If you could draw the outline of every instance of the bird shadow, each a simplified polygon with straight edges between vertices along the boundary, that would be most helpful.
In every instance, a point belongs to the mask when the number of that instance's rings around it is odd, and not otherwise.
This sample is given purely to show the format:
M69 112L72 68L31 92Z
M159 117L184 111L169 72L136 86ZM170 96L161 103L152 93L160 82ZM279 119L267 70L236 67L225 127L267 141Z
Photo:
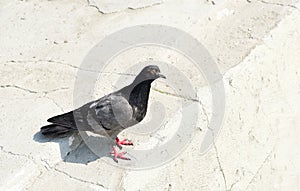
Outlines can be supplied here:
M113 158L109 153L113 145L112 141L104 137L88 135L85 133L75 133L68 136L56 138L47 137L43 135L39 132L38 132L33 136L33 140L40 143L54 142L59 144L60 152L61 157L64 162L74 163L87 164L91 162L95 161L103 157L108 157Z

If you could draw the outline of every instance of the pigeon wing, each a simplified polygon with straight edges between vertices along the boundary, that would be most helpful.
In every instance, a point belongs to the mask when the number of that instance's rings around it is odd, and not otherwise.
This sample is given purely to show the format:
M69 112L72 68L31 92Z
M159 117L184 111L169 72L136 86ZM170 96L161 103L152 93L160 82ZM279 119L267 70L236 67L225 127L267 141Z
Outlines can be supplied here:
M115 128L126 128L133 115L133 111L131 106L125 98L120 95L110 94L103 97L98 100L90 102L75 110L70 112L55 116L46 121L59 125L67 127L74 128L78 129L82 131L98 131L103 128L106 130L111 130Z
M47 121L51 123L59 125L68 127L72 128L76 128L76 125L73 114L73 111L72 111L59 115L49 118Z
M133 110L131 106L128 102L124 97L120 95L111 94L109 95L104 97L99 100L95 106L95 110L96 118L101 124L105 129L110 130L116 128L126 128L133 115Z
M87 119L91 109L90 110L90 106L95 102L90 102L73 111L68 112L63 114L52 117L47 120L48 122L62 126L68 127L84 131L89 130L93 130L93 127L89 124Z

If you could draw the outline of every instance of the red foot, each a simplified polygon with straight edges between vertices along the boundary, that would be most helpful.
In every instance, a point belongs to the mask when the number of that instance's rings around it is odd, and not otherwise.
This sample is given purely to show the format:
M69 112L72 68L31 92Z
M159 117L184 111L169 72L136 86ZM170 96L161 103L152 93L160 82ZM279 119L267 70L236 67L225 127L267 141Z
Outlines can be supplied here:
M119 148L121 148L123 144L124 145L132 145L134 144L126 139L122 140L121 139L120 141L118 137L116 137L116 143Z
M126 152L121 152L119 153L117 152L115 147L112 147L113 150L109 153L113 155L114 155L114 161L118 163L117 157L118 158L126 160L130 160L132 159L122 156L126 154Z

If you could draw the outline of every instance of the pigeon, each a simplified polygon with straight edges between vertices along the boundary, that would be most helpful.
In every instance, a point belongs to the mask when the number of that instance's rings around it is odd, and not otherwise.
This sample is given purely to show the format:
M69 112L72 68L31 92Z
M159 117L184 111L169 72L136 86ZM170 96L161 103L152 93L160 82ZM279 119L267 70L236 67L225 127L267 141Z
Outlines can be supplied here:
M118 134L123 130L136 124L143 120L147 112L147 108L151 84L153 81L159 78L167 78L161 74L158 66L154 65L148 65L139 73L131 84L119 90L109 94L97 100L88 103L72 111L52 117L47 120L50 124L40 128L40 132L45 136L53 137L66 136L73 133L81 131L89 131L104 136L112 138L120 149L122 149L122 145L133 145L133 143L126 139L122 140L118 139ZM124 156L126 152L118 152L114 145L110 154L114 156L114 160L118 162L117 158L126 160L130 160L130 158Z

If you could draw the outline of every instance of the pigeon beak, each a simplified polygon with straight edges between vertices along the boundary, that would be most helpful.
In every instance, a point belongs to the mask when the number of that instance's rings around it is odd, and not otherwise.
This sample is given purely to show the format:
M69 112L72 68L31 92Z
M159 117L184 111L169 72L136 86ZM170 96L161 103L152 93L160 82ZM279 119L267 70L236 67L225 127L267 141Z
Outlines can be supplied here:
M166 77L164 75L160 74L158 74L159 78L163 78L166 79Z

